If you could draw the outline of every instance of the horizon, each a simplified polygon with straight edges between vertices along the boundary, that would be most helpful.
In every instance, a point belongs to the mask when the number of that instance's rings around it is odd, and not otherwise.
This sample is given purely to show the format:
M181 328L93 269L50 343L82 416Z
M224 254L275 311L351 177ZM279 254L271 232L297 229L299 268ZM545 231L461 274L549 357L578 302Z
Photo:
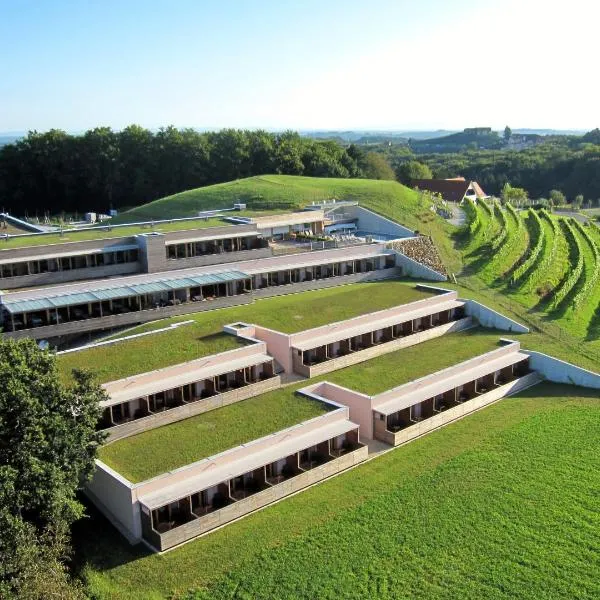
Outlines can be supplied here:
M367 5L359 0L332 0L325 5L315 0L289 6L270 0L254 4L181 1L172 7L160 0L82 4L72 0L60 0L46 5L27 0L17 4L0 0L0 56L11 58L0 63L0 132L46 131L52 129L83 131L104 125L118 131L133 122L152 130L168 124L214 131L225 128L313 131L410 131L463 130L466 123L483 123L498 131L507 124L526 123L524 128L587 131L597 126L595 101L600 84L591 76L598 9L586 0L575 0L567 5L539 0L458 0L450 6L441 0L426 0L418 5L404 0L374 0Z

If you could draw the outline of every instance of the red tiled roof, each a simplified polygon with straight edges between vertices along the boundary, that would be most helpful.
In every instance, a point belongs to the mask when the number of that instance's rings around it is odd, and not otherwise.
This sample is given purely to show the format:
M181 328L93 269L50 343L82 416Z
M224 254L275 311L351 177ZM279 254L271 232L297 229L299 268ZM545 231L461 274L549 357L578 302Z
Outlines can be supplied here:
M416 187L421 190L427 191L440 194L444 200L456 202L462 201L466 193L469 186L469 182L462 180L436 179L420 179L411 181L411 187Z
M486 196L482 189L476 181L468 181L461 177L456 178L442 179L420 179L411 181L411 187L415 187L422 190L440 194L444 200L456 202L462 201L470 185L472 185L476 196L482 198Z

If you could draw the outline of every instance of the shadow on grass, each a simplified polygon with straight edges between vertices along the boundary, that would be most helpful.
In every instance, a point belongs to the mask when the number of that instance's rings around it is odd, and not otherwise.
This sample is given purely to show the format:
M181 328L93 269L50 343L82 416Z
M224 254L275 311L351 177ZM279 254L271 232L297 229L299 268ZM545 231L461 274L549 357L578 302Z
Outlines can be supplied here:
M108 570L132 562L153 554L145 545L141 543L134 546L130 545L118 532L105 516L100 513L83 494L79 499L85 507L86 516L75 523L72 529L72 543L74 559L73 568L76 574L81 575L83 568L87 565L97 571Z
M588 327L585 339L587 341L595 341L600 340L600 303L593 315Z

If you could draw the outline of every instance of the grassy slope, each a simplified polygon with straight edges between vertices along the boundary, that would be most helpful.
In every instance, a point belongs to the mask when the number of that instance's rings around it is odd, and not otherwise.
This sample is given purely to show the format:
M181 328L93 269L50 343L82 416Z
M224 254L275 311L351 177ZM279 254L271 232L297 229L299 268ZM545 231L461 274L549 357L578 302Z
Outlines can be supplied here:
M254 398L112 443L100 449L99 458L132 481L140 481L200 459L275 430L274 425L280 425L288 412L291 419L300 419L311 406L304 406L305 400L294 395L296 390L308 384L305 380L298 384L270 392ZM327 380L367 394L373 395L496 348L500 336L499 332L478 329L455 333L372 359L366 362L311 379L311 383L321 380ZM264 415L271 418L261 425Z
M358 201L361 205L411 228L427 233L434 238L446 265L450 271L457 271L460 264L459 256L453 248L448 236L450 229L444 220L432 214L427 203L421 204L420 194L396 182L376 180L320 178L278 175L264 175L187 191L146 204L121 215L121 219L130 221L191 216L201 210L230 207L237 201L246 202L249 208L268 209L275 206L292 209L308 205L312 202L335 199Z
M89 562L84 571L94 598L175 598L192 588L207 588L206 598L390 598L405 597L520 598L597 597L600 589L593 565L598 556L598 518L593 490L600 486L596 457L600 451L600 406L595 392L544 384L505 400L353 470L160 557L125 545L114 531L95 519L95 531L86 530L85 556Z
M144 480L259 438L328 412L326 404L303 397L295 397L290 394L275 394L265 394L175 423L115 442L99 449L99 458L134 483Z
M136 328L126 333L138 333L164 327L171 323L193 320L194 324L184 325L174 330L119 343L59 356L58 362L63 379L68 380L72 368L88 368L96 373L99 380L103 382L182 362L235 347L236 343L230 335L220 335L223 325L237 321L246 321L290 333L345 319L362 314L429 297L428 293L414 289L414 282L387 281L336 287L327 289L259 300L254 304L194 314L156 322Z

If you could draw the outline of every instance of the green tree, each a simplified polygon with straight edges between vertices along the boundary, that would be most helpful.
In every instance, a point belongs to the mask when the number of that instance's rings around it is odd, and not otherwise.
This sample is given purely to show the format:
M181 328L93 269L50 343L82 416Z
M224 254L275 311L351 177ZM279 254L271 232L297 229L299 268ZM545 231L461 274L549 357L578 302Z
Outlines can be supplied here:
M429 166L421 162L414 160L410 160L399 165L396 174L398 180L405 185L410 185L412 180L423 179L432 179L432 172Z
M83 508L76 498L77 489L92 475L97 448L104 435L95 431L100 411L100 401L106 399L106 393L84 372L75 372L73 386L62 385L57 371L55 354L38 348L33 339L18 340L0 340L0 598L7 599L77 598L81 595L70 579L63 562L68 552L69 531L73 522L83 516Z
M503 202L506 203L510 202L513 206L519 206L527 201L528 197L527 191L523 188L513 187L507 182L504 186L502 190L501 197Z
M572 203L574 208L579 209L583 206L584 202L584 197L582 194L578 194L575 198Z
M388 180L395 180L396 178L395 174L389 163L382 154L375 152L368 152L365 156L361 166L365 177L369 179Z
M549 200L552 206L563 206L566 202L566 197L562 191L556 189L552 189L549 193Z
M504 140L507 141L511 138L512 134L512 131L510 127L508 126L506 126L504 130Z

